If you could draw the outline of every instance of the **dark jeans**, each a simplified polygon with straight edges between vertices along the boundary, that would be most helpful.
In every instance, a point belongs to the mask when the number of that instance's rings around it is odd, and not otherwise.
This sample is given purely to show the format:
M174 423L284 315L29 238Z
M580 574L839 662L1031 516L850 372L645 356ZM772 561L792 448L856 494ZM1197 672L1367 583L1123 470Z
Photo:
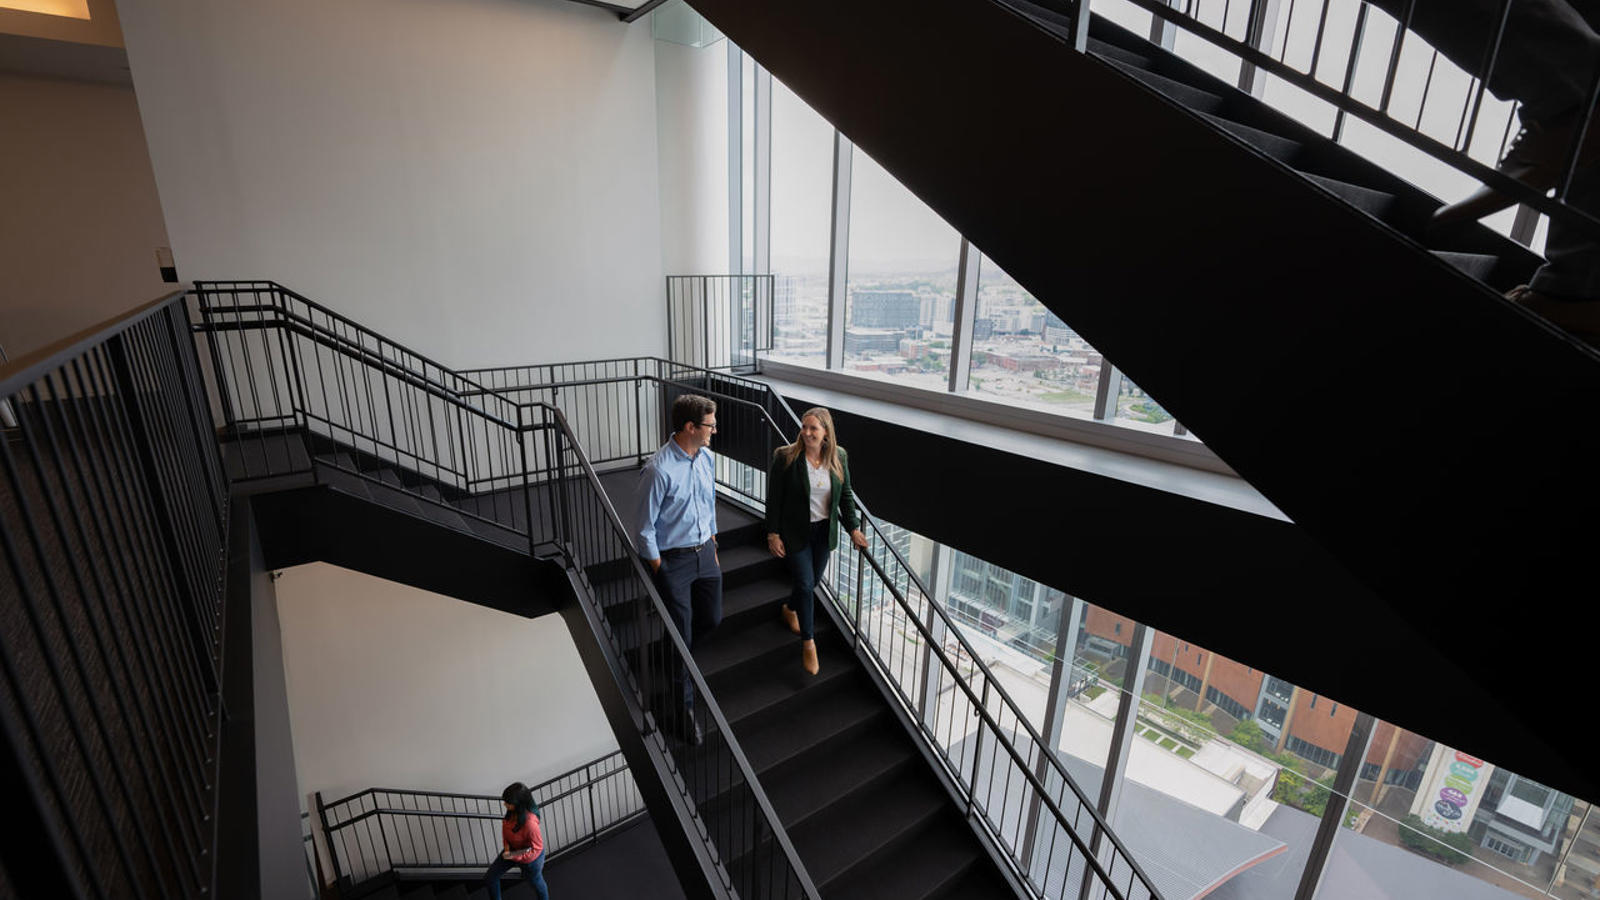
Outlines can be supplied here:
M829 522L825 520L810 524L806 544L800 548L787 550L785 558L793 584L789 605L798 617L802 640L814 639L814 598L816 585L821 580L831 554L828 548L829 532Z
M1521 101L1524 122L1547 124L1583 107L1600 66L1600 0L1513 0L1489 87L1498 97ZM1502 12L1504 0L1416 0L1411 26L1419 36L1468 73L1480 73ZM1531 279L1531 286L1542 293L1573 298L1600 299L1600 241L1552 219L1545 250L1546 262ZM1592 165L1577 172L1566 198L1573 208L1600 215L1600 171ZM1407 0L1370 0L1376 6L1398 18L1404 14Z
M485 877L486 886L490 897L494 900L501 900L500 878L513 867L520 867L523 871L524 876L540 900L549 900L548 889L542 873L547 851L541 850L540 854L532 861L525 863L510 862L503 857L497 857L486 872Z
M698 640L706 636L720 623L722 616L722 574L716 558L716 545L710 540L699 548L688 550L666 550L662 552L660 569L654 575L656 586L684 643L692 650ZM686 711L693 708L693 685L680 665L672 665Z

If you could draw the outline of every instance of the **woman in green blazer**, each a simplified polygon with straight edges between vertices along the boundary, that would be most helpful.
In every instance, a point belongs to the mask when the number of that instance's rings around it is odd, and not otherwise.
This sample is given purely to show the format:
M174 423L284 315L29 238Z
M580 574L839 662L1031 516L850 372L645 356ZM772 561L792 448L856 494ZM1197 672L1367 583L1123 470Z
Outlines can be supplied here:
M766 522L769 551L786 561L794 584L790 600L781 609L783 620L802 640L802 667L814 676L820 671L814 641L814 590L838 541L839 524L843 524L857 548L866 548L867 541L859 526L859 515L852 490L846 451L837 444L831 413L823 408L812 408L802 416L799 439L775 451L768 478Z

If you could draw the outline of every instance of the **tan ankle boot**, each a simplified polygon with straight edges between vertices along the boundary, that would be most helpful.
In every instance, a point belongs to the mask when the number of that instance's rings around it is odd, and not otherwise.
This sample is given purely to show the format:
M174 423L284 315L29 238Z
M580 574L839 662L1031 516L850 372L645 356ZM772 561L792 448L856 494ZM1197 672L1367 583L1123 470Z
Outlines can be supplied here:
M780 611L780 616L791 632L797 635L801 634L797 613L784 604Z
M807 640L802 643L802 665L806 672L814 676L818 674L819 670L819 664L814 640Z

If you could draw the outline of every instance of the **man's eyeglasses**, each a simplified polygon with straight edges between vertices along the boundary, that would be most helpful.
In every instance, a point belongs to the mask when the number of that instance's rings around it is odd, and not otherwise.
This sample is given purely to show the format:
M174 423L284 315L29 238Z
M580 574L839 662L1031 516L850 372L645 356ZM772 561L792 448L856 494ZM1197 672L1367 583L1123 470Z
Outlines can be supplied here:
M699 423L695 423L699 428L715 432L717 431L717 425L714 423L705 423L701 422Z

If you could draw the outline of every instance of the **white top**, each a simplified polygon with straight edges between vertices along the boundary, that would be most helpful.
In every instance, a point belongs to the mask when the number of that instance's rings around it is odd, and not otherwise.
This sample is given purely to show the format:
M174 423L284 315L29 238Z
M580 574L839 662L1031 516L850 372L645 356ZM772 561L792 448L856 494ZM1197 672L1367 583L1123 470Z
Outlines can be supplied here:
M826 465L819 467L813 466L808 459L806 463L809 486L810 518L811 523L828 520L831 501L831 482L830 473Z

